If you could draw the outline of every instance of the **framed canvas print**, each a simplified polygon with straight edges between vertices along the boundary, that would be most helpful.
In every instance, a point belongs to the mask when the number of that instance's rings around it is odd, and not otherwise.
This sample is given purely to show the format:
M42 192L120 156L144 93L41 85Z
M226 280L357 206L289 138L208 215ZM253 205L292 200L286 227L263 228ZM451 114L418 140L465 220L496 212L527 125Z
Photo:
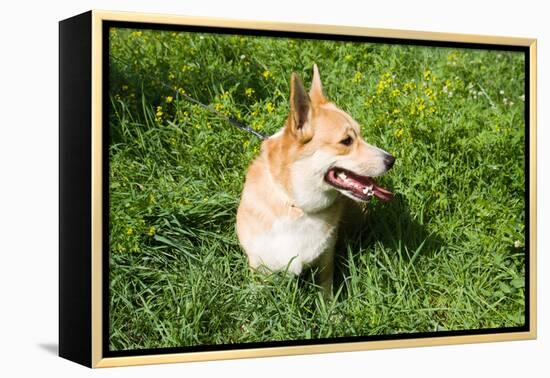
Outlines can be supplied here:
M91 11L60 22L60 190L59 353L63 357L92 368L113 366L527 339L536 338L536 40L530 39L480 36L319 25L272 23L160 15Z

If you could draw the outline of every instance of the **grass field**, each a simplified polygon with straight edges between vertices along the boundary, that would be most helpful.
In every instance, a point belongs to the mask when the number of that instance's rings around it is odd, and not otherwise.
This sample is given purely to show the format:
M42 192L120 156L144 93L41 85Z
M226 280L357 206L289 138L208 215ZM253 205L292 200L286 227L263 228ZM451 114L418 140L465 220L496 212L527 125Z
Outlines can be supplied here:
M418 332L523 326L525 313L524 166L524 55L516 52L251 37L124 29L111 29L110 38L110 240L110 349L116 350ZM246 168L259 149L259 141L181 98L184 92L270 135L282 127L288 111L289 76L295 70L308 84L313 63L319 65L326 95L363 125L364 138L397 156L396 166L379 182L397 195L391 203L370 202L367 227L339 249L333 299L324 300L309 272L298 279L279 274L267 277L250 272L235 233L235 217Z

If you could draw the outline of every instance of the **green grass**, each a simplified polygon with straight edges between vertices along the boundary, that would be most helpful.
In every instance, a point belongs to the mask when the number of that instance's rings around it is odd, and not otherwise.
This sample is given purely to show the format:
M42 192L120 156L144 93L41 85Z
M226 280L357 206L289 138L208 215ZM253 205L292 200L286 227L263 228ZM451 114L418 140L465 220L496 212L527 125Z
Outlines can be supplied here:
M524 56L513 52L214 35L116 29L110 35L110 248L110 349L116 350L418 332L519 326L524 324L524 243ZM294 70L308 83L313 62L319 65L326 95L363 125L365 139L397 156L396 165L380 182L397 194L391 203L370 202L367 227L339 247L334 298L324 300L310 272L298 278L278 274L263 276L250 272L235 233L235 216L247 166L258 152L259 141L181 98L182 91L271 135L283 125L288 111L289 77Z

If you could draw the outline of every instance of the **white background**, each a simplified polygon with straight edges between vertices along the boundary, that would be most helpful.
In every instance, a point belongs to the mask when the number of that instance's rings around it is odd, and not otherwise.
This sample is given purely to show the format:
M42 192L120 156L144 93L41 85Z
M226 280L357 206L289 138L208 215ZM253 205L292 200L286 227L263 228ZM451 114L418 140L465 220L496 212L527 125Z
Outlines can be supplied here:
M1 4L0 110L0 228L1 232L0 291L0 375L5 377L22 376L126 376L130 377L173 376L296 376L354 376L461 377L465 376L540 377L550 375L550 335L547 310L549 286L547 253L550 240L548 235L550 206L547 197L549 178L547 166L550 156L550 139L548 127L549 103L550 27L544 1L502 1L459 0L450 2L413 0L393 1L319 1L279 0L246 2L240 0L122 1L76 1L66 2L7 0ZM539 337L537 341L528 341L301 356L109 369L92 371L56 356L57 341L58 153L58 21L93 8L306 23L317 23L538 38L538 94L539 194L538 271Z

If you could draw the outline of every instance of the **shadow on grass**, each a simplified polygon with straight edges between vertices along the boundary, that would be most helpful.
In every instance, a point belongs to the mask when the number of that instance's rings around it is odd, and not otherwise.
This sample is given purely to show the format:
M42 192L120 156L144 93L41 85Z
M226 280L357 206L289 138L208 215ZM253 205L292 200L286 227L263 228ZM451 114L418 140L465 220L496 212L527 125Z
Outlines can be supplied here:
M407 201L403 196L397 195L392 201L385 203L378 201L369 205L366 212L357 211L357 207L351 210L343 224L344 229L337 244L336 253L335 287L338 287L349 273L349 268L347 267L348 249L352 251L353 258L359 257L359 254L368 253L377 243L385 249L397 253L401 252L400 257L406 262L416 262L420 256L432 256L441 248L443 241L439 235L429 231L424 223L419 220L419 216L415 217L412 213Z

